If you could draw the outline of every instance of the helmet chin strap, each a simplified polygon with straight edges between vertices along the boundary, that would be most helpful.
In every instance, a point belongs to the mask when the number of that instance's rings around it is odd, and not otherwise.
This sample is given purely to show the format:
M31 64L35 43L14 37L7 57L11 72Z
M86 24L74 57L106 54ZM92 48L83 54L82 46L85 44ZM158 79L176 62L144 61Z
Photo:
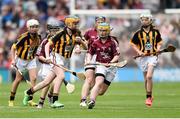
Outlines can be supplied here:
M34 38L37 34L38 33L30 33Z
M71 30L72 34L73 33L78 29L74 28L76 29L72 29L68 27L66 27L70 30Z
M106 40L108 36L100 36L100 39L105 40Z
M147 25L142 25L143 28L147 28L153 24L151 23Z
M151 22L147 25L142 25L143 28L147 28L152 25L152 22Z

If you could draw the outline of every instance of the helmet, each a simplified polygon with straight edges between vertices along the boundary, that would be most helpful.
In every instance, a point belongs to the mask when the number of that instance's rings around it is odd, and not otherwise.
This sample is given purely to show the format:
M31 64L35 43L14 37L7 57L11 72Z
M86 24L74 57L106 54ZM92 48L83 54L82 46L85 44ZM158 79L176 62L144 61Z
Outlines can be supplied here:
M64 21L66 26L71 29L72 27L76 26L79 22L80 18L79 20L79 17L70 15L71 16L67 16L65 19L65 21Z
M28 28L32 26L39 26L39 24L38 20L34 19L31 19L27 21L26 26Z
M97 27L98 32L100 37L105 37L109 36L111 29L109 24L105 22L101 23L99 23ZM106 32L104 33L100 32L102 31Z
M149 13L143 13L140 15L140 19L144 17L147 18L149 18L149 20L152 20L153 18L151 14Z
M100 20L104 22L106 21L106 17L104 16L96 16L95 18L95 22L96 21Z
M47 22L47 28L48 30L55 29L59 29L64 27L64 23L63 22L58 20L54 18L49 18Z

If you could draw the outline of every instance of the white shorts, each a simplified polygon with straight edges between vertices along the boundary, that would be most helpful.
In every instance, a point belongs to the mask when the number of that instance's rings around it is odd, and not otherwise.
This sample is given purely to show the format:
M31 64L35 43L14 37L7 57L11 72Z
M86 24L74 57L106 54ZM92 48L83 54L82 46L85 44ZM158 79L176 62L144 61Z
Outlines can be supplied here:
M36 59L37 58L35 58L31 60L24 60L18 57L16 59L16 65L21 72L22 72L27 69L28 70L35 68L37 68Z
M153 65L155 68L156 64L157 66L158 60L157 56L145 56L147 57L143 57L137 58L136 63L137 63L139 68L144 72L146 72L148 69L148 65Z
M50 56L52 60L55 64L65 66L63 67L69 68L70 62L70 58L65 58L59 54L57 53L52 54L54 55L50 54L52 55ZM52 67L55 65L51 65Z
M86 65L85 68L85 70L90 69L95 69L97 67L94 65ZM96 56L98 55L93 55L93 56L90 63L94 64L95 62L96 64ZM87 56L86 56L85 61L86 63L86 60Z
M41 65L40 69L38 73L38 79L42 80L46 79L45 78L48 74L51 69L52 69L50 64L41 63Z
M101 75L105 76L105 80L109 82L110 84L112 82L115 77L117 69L116 67L107 67L100 65L99 64L96 68L96 76Z

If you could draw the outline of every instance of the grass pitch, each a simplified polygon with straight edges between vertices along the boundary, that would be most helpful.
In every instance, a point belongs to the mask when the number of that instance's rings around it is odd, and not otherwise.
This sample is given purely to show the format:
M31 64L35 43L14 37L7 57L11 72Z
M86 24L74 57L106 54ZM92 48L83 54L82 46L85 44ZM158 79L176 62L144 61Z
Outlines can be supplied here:
M174 83L170 82L160 83L158 82L154 83L154 87L153 91L154 97L154 102L152 107L148 108L144 105L145 97L144 85L143 82L134 83L130 82L126 83L122 82L118 83L112 83L109 89L104 96L99 96L96 102L96 106L91 110L84 108L80 108L79 104L80 100L81 89L82 83L77 81L76 86L76 91L72 94L67 94L66 90L64 85L61 90L60 99L61 103L65 104L65 108L61 109L54 109L50 108L47 101L46 101L43 109L37 109L34 107L23 106L22 103L24 90L28 88L28 85L25 83L21 83L18 89L15 101L15 106L12 108L8 107L8 103L11 86L10 84L6 84L0 85L0 118L31 118L81 118L161 118L175 118L180 117L180 82L176 82ZM38 101L40 92L35 94L34 101Z

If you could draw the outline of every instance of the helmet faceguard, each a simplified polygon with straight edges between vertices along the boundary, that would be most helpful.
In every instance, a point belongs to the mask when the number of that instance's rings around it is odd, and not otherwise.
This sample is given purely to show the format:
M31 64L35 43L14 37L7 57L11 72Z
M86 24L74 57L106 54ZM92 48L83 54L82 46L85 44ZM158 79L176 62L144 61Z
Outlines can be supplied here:
M27 21L26 26L28 28L35 26L39 27L39 22L38 21L34 19L31 19Z
M75 16L68 16L65 18L65 22L64 20L66 27L67 27L72 30L76 29L78 24L80 20L79 17Z
M150 26L152 24L153 20L153 18L151 14L149 13L144 13L140 15L140 20L142 24L142 27L146 28Z
M95 18L95 28L97 28L98 24L101 23L106 22L106 17L102 16L98 16L96 17Z
M63 28L64 28L64 23L63 22L58 20L54 18L50 18L49 20L48 18L47 25L47 29L50 34L48 35L53 35L58 31Z
M39 24L38 20L32 19L31 19L27 21L26 26L28 30L31 34L36 34L38 32L39 28Z
M106 17L102 16L96 16L95 19L96 22L100 20L104 22L106 21Z
M105 22L103 23L99 23L97 27L98 34L100 38L105 38L109 36L111 29L109 24Z
M64 23L61 21L57 21L55 22L56 21L47 23L47 30L59 29L64 28Z

